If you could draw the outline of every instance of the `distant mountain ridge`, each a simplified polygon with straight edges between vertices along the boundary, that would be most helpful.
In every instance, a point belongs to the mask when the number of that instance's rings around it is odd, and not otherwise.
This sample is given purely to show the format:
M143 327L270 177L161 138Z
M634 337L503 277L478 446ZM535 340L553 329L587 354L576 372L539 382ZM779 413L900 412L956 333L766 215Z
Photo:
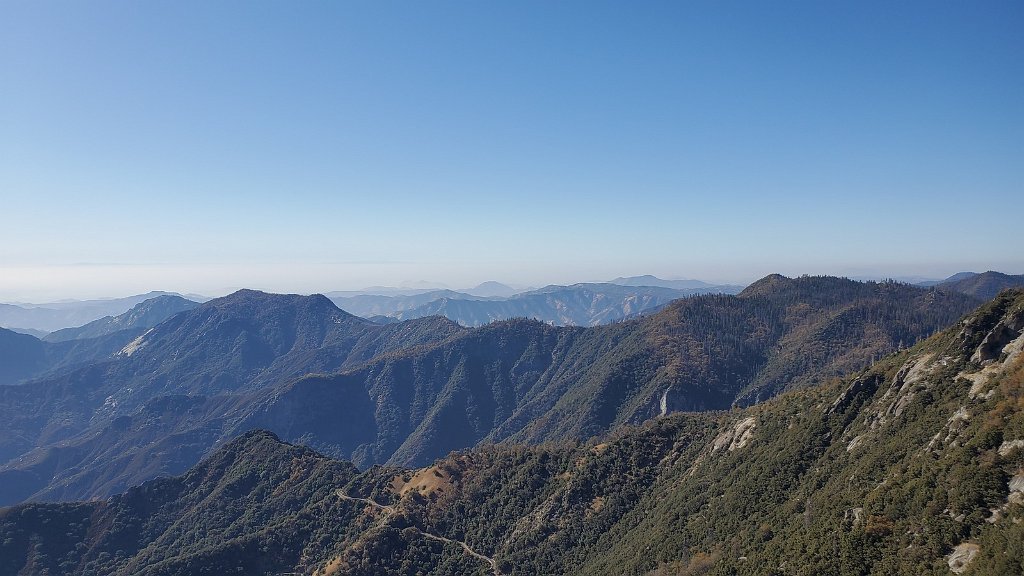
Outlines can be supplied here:
M446 290L434 290L410 295L386 295L364 294L349 296L330 296L331 300L340 308L352 314L366 318L374 316L396 316L396 313L412 310L439 300L449 299L482 300L486 298L461 292Z
M744 287L739 285L711 284L703 281L690 279L684 280L667 280L656 277L652 275L641 275L643 276L624 277L620 277L610 281L608 283L626 286L644 286L661 287L682 290L689 290L702 289L717 293L739 293Z
M951 283L975 276L979 273L971 272L960 272L943 279L932 279L913 281L909 281L909 283L919 286L926 287L933 287L945 283Z
M17 333L29 335L41 339L50 333L43 330L39 330L28 328L11 327L7 327L6 329Z
M491 322L516 318L528 318L558 326L594 326L634 317L677 299L706 292L700 289L687 291L654 287L625 287L609 284L576 284L569 286L552 285L504 299L476 300L442 298L416 308L390 314L401 320L434 315L444 316L465 326L478 327Z
M517 288L495 281L485 281L472 288L452 289L442 285L431 286L429 282L424 286L372 286L357 290L346 290L325 292L325 295L332 299L339 298L350 298L356 296L414 296L427 293L448 291L480 297L506 297L529 290L529 288Z
M93 300L60 302L40 304L0 304L0 326L51 332L65 328L78 327L106 316L116 316L122 314L141 302L160 296L182 296L174 293L154 291L149 293L120 298Z
M530 442L587 437L664 413L682 410L716 410L763 400L783 390L811 385L867 365L873 358L913 342L954 321L977 303L967 296L898 284L860 283L841 279L768 277L738 296L706 295L674 301L659 312L632 320L593 328L560 328L520 318L469 330L436 316L382 326L345 313L323 296L273 295L244 290L176 315L125 346L116 357L51 379L0 389L0 502L17 502L26 498L67 499L108 495L159 474L180 474L218 442L257 427L367 466L376 463L417 464L481 442Z
M1020 287L1024 286L1024 275L1010 275L993 271L988 271L980 274L967 272L957 274L937 284L938 289L958 292L985 300L993 298L1002 290Z
M583 283L567 286L553 285L505 297L497 296L485 297L447 290L403 296L360 295L348 297L334 297L333 301L340 307L354 314L365 317L388 316L402 320L438 315L446 317L464 326L476 327L495 321L521 317L534 319L558 326L593 326L630 318L655 310L675 299L706 293L736 293L741 287L729 286L711 286L698 282L701 286L684 289L642 285L626 285L611 283Z
M141 302L122 314L115 316L107 316L79 327L62 329L50 333L41 339L48 342L56 342L86 338L103 336L124 330L138 330L150 328L164 321L177 313L195 308L199 303L174 295L167 294L155 297Z

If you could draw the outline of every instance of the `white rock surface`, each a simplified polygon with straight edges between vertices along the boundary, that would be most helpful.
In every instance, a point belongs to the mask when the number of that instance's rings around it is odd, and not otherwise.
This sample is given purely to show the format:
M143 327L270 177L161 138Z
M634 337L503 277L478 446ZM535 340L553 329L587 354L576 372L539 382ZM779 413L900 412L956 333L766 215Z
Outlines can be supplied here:
M948 565L951 571L957 574L964 572L980 551L980 547L976 544L970 543L962 543L956 547L952 553L947 558Z

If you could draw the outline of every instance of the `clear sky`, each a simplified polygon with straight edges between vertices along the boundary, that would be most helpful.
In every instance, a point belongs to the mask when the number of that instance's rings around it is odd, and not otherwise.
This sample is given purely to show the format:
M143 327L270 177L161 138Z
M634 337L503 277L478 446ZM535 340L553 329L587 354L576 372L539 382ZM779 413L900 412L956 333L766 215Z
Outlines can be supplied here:
M413 2L7 1L0 3L0 300L119 295L154 289L213 294L241 286L308 293L428 279L460 288L490 279L519 284L561 283L647 273L722 281L748 281L770 272L944 276L962 270L1024 273L1024 2L677 2Z

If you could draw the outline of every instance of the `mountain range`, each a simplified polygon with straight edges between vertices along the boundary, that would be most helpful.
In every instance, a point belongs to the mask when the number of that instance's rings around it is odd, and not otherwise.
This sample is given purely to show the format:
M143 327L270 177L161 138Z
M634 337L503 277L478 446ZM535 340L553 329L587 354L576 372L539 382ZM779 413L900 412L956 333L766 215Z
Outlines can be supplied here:
M161 296L181 296L166 292L151 292L122 298L58 302L39 304L12 304L0 303L0 327L16 330L22 330L34 335L42 336L41 332L50 332L70 327L77 327L107 316L116 316L124 313L141 302Z
M745 286L733 285L717 285L697 280L688 279L674 280L667 280L651 275L640 275L642 276L623 277L619 277L609 281L609 283L624 286L631 286L638 287L642 286L670 288L680 290L698 290L702 289L714 292L729 293L739 293Z
M20 385L0 387L0 502L8 504L30 499L65 500L108 496L159 475L181 474L219 444L257 427L364 467L376 464L420 466L452 451L490 443L538 443L590 437L678 410L722 410L757 403L783 392L816 385L865 366L890 351L909 346L956 320L979 303L976 299L957 293L893 283L864 283L829 277L788 278L772 275L753 284L738 295L704 295L677 300L653 314L601 327L558 327L520 318L468 330L440 316L382 325L343 312L324 296L275 295L245 290L178 313L122 346L113 356Z
M677 287L629 284L630 281L651 281L670 285L675 283L651 277L639 277L632 279L619 279L610 283L583 283L566 286L553 285L508 296L480 296L465 292L442 290L406 295L387 295L365 294L350 296L333 296L332 300L341 308L353 314L385 322L437 315L444 316L464 326L476 327L495 321L521 317L534 319L557 326L595 326L633 317L655 310L673 300L694 295L714 293L737 293L743 288L738 286L714 286L697 281L682 281Z
M706 293L738 294L744 286L723 284L718 285L696 280L667 280L650 275L617 278L604 282L522 289L491 281L467 289L453 290L425 286L401 287L372 287L357 291L327 292L327 296L344 310L380 323L391 323L397 320L442 315L465 326L478 326L491 321L520 317L532 318L556 325L590 326L617 321L654 311L671 299ZM180 295L163 292L153 292L124 298L59 302L43 304L0 304L0 327L45 339L50 332L63 331L58 335L47 338L52 341L73 339L95 334L94 330L109 332L117 329L117 323L103 329L104 322L86 328L85 324L121 315L141 302L161 296L172 296L183 299ZM961 272L944 280L911 282L923 287L938 286L942 289L965 293L984 300L992 298L1002 289L1024 286L1024 275L1011 275L990 271L985 273ZM207 301L206 297L191 295L189 299L196 302ZM659 287L677 292L658 291Z
M0 511L0 572L169 576L208 573L351 575L461 574L496 575L742 574L943 574L1008 575L1024 570L1024 291L1006 291L947 329L845 376L795 390L746 408L667 414L593 438L564 440L535 446L491 444L454 452L423 467L373 467L363 471L260 430L247 433L221 447L182 476L154 480L109 499L59 504L28 503ZM794 312L838 296L820 293L836 280L770 277L738 299L776 298ZM883 294L907 289L885 284L844 287L849 292ZM799 300L813 290L811 303Z

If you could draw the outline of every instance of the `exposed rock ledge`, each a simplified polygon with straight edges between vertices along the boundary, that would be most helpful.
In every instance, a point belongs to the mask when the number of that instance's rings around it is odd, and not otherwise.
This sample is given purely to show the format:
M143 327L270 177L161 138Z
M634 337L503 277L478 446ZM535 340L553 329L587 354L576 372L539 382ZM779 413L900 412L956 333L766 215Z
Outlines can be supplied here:
M712 454L723 449L730 451L745 447L753 437L757 424L755 417L748 417L736 423L734 427L720 434L713 442L712 449Z
M980 548L977 544L971 543L962 543L956 547L952 553L947 558L948 565L951 571L957 574L964 572L979 553Z

